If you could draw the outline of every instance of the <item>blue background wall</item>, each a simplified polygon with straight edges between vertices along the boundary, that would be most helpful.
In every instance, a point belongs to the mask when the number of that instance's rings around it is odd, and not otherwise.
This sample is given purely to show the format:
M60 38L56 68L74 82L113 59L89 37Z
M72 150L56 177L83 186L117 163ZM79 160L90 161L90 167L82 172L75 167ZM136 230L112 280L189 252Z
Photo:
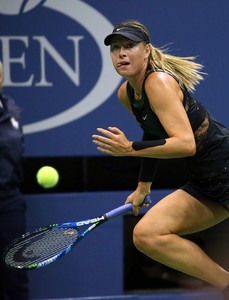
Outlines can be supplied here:
M91 142L91 137L97 126L116 125L126 132L128 137L136 140L140 134L138 127L126 111L122 109L116 99L116 91L121 79L115 73L111 65L109 54L109 48L103 45L103 38L112 31L112 25L126 19L136 19L144 23L151 31L152 43L159 48L166 45L170 48L170 53L182 56L196 55L199 62L205 65L206 78L197 89L196 96L219 119L227 125L228 89L227 77L229 44L228 35L229 30L228 13L229 5L227 0L216 1L212 0L163 0L159 1L149 0L136 1L126 0L108 1L104 0L92 1L69 0L23 1L1 0L0 13L0 57L5 66L5 92L13 96L22 107L26 138L26 156L37 156L98 155L94 146Z
M90 157L99 155L91 141L91 136L98 127L116 126L125 131L129 138L137 140L141 135L140 131L133 119L120 105L116 99L116 91L122 80L115 73L110 61L109 48L103 45L103 38L112 31L113 25L125 19L136 19L143 23L150 29L152 42L157 47L167 46L172 54L183 56L197 56L197 61L205 65L204 71L208 74L195 93L197 99L201 101L217 119L228 125L228 101L229 87L228 83L229 49L229 23L228 18L229 4L228 0L159 0L117 0L113 1L101 0L48 0L44 1L0 0L0 58L3 62L5 70L5 85L4 92L12 96L22 108L22 117L25 135L25 158L39 159L39 164L49 164L49 158L63 159L63 164L71 174L69 165L65 162L67 157ZM122 217L106 225L88 238L64 259L43 269L30 273L31 292L33 298L74 297L119 294L123 292L123 244ZM26 195L28 206L28 230L46 224L94 216L123 203L128 192L112 192L116 182L108 193L52 194L42 194ZM90 170L90 177L92 181L100 175L96 164ZM154 196L155 201L167 192L158 190ZM227 263L223 251L218 262ZM82 186L81 179L76 183ZM84 160L81 166L85 167ZM100 244L104 246L101 251Z

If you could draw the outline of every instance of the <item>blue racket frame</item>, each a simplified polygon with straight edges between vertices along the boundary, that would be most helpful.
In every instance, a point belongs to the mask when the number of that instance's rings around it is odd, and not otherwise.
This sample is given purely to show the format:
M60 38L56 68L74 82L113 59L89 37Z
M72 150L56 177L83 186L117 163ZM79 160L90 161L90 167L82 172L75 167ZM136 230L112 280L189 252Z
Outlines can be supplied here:
M122 215L129 212L133 209L133 203L127 203L112 210L101 216L90 219L75 222L71 222L59 224L52 224L46 227L39 228L32 232L29 232L25 234L20 238L12 242L12 244L5 250L4 260L7 266L18 269L31 270L46 266L56 261L65 255L73 249L86 235L92 231L97 227L102 224L114 218ZM26 259L30 255L26 253L32 252L30 246L34 243L33 238L35 241L35 243L39 243L39 238L35 239L40 235L45 234L49 231L52 236L52 230L56 229L72 229L72 234L77 233L77 237L65 248L54 255L45 259L41 259L37 263L37 253L31 254L32 258L36 256L36 260L34 262L26 264ZM141 207L148 206L151 202L150 196L147 195L141 205ZM89 226L82 233L79 228L84 226ZM71 236L71 230L68 235ZM48 250L44 249L44 253ZM13 258L17 257L17 261ZM23 258L23 253L25 254Z

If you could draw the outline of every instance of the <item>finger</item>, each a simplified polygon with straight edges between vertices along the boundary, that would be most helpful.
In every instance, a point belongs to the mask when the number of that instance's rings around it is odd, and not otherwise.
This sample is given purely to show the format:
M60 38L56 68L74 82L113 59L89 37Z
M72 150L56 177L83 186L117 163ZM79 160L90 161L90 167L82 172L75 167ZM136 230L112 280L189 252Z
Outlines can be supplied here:
M102 144L106 145L104 144L108 145L112 143L112 140L108 138L102 136L96 135L92 135L93 140L94 139L93 141L94 143L100 145Z
M114 137L114 133L111 132L111 131L101 128L97 128L97 131L101 133L111 139Z
M108 127L109 130L116 134L119 134L123 132L118 128L116 127Z
M120 152L120 148L118 142L107 137L105 137L98 135L92 135L93 140L91 141L95 144L99 146L103 147L112 151L113 152L119 153Z
M133 205L133 212L135 216L138 216L139 212L139 207L135 205Z
M104 144L104 143L97 141L92 142L98 146L97 149L100 148L106 149L107 150L111 150L111 146L107 145L109 144Z
M105 154L113 155L113 153L109 150L102 147L97 147L97 150Z

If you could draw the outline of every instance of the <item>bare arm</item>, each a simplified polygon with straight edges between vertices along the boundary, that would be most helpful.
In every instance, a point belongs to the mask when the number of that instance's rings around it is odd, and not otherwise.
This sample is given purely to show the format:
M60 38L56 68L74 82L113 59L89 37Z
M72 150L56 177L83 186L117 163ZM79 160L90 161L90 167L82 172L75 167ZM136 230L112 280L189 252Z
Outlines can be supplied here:
M156 114L169 137L164 145L156 147L153 147L137 151L140 156L144 156L160 158L176 158L190 156L194 155L196 150L194 137L190 123L182 103L183 94L177 82L170 76L161 72L153 73L146 82L145 88L152 109Z
M137 151L132 148L132 141L129 141L121 130L115 127L109 127L108 130L99 127L97 130L101 135L93 135L93 142L98 145L98 151L115 156L133 156L159 158L175 158L195 155L195 142L191 126L182 104L182 99L183 95L179 86L175 80L170 76L164 73L159 73L154 73L149 76L146 82L145 89L152 109L156 114L169 137L166 140L166 144L152 147L150 147ZM128 103L125 102L125 98L121 98L128 110Z
M123 106L132 114L133 114L131 107L126 91L127 82L124 82L120 87L118 90L117 96L118 94L118 99Z

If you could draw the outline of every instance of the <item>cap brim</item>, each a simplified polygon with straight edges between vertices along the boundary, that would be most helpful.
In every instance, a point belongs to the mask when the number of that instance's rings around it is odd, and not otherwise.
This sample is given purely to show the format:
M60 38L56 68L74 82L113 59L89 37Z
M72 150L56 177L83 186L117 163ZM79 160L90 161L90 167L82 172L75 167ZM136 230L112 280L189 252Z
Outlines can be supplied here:
M123 32L119 31L121 32L116 32L109 35L104 39L104 43L107 47L108 46L111 44L111 40L113 37L118 35L121 36L125 37L135 42L139 42L143 40L143 39L131 33L127 32Z

